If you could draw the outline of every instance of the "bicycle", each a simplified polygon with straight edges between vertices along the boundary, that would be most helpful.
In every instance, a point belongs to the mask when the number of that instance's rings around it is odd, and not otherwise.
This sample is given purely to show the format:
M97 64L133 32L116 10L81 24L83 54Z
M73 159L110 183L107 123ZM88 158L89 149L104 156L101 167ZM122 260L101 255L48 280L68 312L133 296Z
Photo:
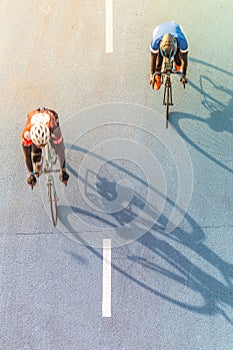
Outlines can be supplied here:
M168 128L169 114L169 107L173 105L172 93L171 74L181 74L174 67L174 65L173 60L165 57L163 59L161 74L162 78L162 82L164 85L163 105L167 106L166 107L166 128ZM184 79L183 85L185 89L185 87L186 81Z
M50 204L51 214L53 225L56 226L57 224L57 203L59 199L58 198L52 173L61 171L58 169L53 169L53 167L56 163L57 159L57 156L54 149L52 147L50 143L51 142L48 142L42 152L42 168L41 172L45 174L47 174L46 181L48 197Z

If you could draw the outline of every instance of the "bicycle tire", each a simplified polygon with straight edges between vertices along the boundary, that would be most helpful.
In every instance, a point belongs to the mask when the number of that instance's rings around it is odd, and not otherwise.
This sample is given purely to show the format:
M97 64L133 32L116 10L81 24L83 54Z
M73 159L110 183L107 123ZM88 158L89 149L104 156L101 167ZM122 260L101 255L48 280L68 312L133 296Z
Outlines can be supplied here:
M169 112L169 103L170 105L169 100L169 88L170 87L166 86L166 95L165 99L166 98L165 102L166 106L166 128L168 128Z
M57 196L55 190L54 192L54 188L50 182L48 185L47 183L48 189L48 194L50 205L52 221L54 226L58 225L57 224Z

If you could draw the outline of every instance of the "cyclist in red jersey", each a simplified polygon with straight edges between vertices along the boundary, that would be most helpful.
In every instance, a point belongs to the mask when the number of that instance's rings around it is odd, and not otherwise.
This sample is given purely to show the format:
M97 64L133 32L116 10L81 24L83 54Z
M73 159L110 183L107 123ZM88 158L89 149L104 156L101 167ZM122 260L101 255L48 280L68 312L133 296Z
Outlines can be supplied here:
M47 144L48 140L58 156L60 167L60 180L66 185L68 181L69 177L66 170L65 163L66 165L65 156L65 148L63 138L59 124L58 114L54 111L50 109L43 107L39 107L39 108L30 112L27 117L27 121L21 137L21 142L23 150L25 164L29 172L29 176L27 179L27 183L34 186L37 182L36 177L39 177L41 163L42 148Z

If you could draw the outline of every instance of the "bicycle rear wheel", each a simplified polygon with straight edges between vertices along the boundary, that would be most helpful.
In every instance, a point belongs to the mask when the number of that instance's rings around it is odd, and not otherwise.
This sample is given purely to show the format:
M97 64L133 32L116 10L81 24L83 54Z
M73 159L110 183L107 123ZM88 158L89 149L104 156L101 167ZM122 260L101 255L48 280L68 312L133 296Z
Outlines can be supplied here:
M57 224L57 197L56 192L52 183L49 183L47 184L48 188L48 194L50 205L52 221L54 226L58 225Z

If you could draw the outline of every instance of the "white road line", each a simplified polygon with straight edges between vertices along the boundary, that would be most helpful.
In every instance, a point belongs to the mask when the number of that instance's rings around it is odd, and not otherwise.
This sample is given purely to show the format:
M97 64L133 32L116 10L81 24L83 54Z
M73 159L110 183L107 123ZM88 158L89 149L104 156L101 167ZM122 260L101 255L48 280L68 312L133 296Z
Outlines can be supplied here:
M108 53L112 53L113 51L113 0L105 0L105 22L106 40L106 52Z
M111 239L103 239L103 284L102 305L102 317L111 317Z

